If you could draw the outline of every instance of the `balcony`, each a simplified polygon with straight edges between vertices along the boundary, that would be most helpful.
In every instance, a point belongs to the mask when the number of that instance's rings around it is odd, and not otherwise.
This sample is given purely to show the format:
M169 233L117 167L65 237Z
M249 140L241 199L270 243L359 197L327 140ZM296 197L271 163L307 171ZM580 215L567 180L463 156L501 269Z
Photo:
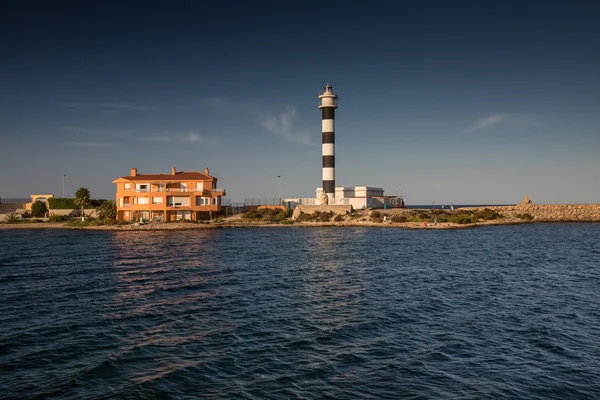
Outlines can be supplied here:
M173 192L177 193L188 192L192 192L195 190L188 190L188 188L182 187L180 188L166 188L166 191L169 192L173 193Z

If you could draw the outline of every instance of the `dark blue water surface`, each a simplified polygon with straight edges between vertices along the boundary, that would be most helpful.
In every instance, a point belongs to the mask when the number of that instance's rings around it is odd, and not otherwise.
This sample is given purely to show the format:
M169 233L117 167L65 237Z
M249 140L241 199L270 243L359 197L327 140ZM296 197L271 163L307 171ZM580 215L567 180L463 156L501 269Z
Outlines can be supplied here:
M61 230L0 230L0 397L7 398L288 398L454 398L591 399L600 397L600 224L532 224L446 231L369 228L269 228L155 232L104 232Z

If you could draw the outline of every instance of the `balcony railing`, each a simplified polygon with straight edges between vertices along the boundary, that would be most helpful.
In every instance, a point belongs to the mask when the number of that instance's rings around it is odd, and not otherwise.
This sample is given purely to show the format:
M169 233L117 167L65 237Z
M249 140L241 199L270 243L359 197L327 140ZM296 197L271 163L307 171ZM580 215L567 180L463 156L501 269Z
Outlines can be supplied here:
M208 192L206 193L215 192L221 192L225 194L226 190L221 188L212 189L194 188L179 187L165 188L158 188L152 187L149 189L132 189L130 190L126 189L126 191L130 191L136 193L146 193L150 192L154 193L163 192L188 192L193 193L193 192L197 193Z

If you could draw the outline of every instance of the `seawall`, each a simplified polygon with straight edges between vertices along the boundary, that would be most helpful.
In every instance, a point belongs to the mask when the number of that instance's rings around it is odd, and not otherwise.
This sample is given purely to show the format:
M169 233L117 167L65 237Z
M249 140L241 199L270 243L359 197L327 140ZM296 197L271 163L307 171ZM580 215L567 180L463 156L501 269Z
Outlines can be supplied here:
M534 217L533 221L564 222L600 222L600 204L519 204L515 206L494 206L486 207L508 217L516 217L517 214L529 214ZM480 208L467 208L470 209L482 209Z

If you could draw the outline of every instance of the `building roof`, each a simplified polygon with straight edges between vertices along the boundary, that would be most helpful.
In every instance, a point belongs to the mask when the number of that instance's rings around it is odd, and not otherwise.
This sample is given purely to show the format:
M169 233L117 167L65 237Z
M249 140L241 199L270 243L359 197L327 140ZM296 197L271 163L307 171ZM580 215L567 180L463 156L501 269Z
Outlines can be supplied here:
M206 174L198 172L185 172L177 172L175 175L171 174L138 174L135 176L124 176L117 179L113 182L120 180L135 181L170 181L193 180L215 180L216 178Z

